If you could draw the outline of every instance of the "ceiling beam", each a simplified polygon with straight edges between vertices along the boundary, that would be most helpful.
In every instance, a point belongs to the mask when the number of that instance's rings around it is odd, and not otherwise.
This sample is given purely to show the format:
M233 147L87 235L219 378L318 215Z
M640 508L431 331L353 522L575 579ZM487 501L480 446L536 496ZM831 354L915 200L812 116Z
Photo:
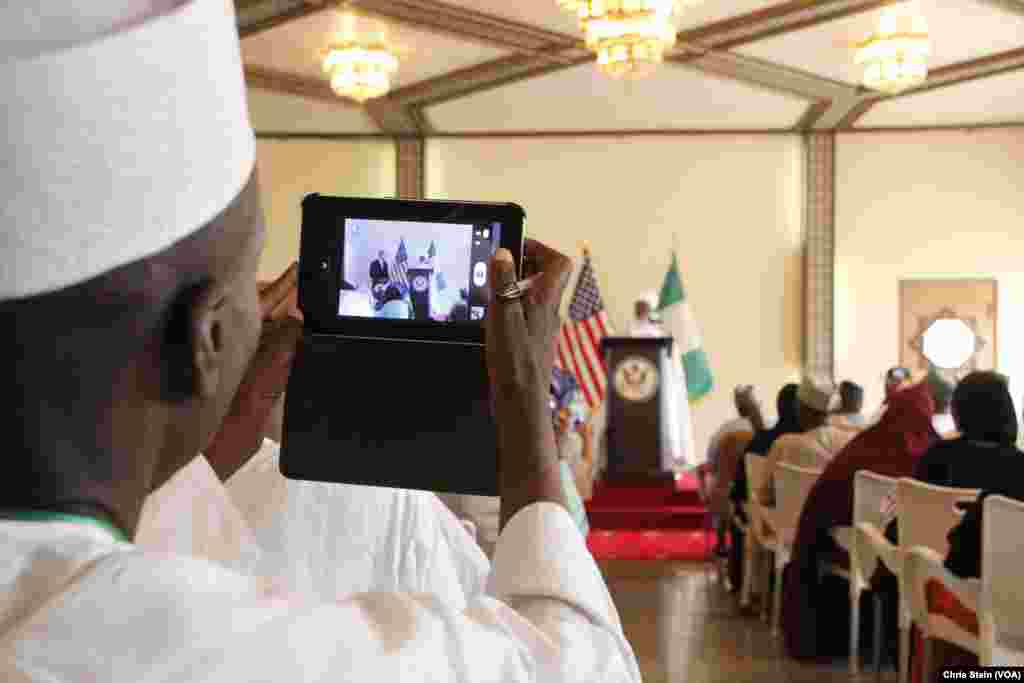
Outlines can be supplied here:
M887 96L875 93L863 94L834 125L838 128L845 129L852 128L859 119L878 103L884 101L963 84L972 81L1024 69L1024 47L1015 49L931 70L924 84L895 95Z
M790 0L759 10L680 32L677 37L681 45L696 44L710 48L727 49L765 39L780 34L795 31L894 4L900 0Z
M812 130L814 126L825 114L832 106L832 100L822 100L817 102L812 103L798 121L794 127L794 131L804 132Z
M235 0L236 10L236 17L240 37L244 39L253 36L324 10L329 6L319 2L311 2L307 0Z
M592 61L592 55L571 57L572 62L553 64L523 55L514 55L467 67L393 91L385 98L405 104L413 104L424 107L455 99L512 83L524 79L536 77L572 66Z
M246 83L250 87L268 90L275 92L293 95L324 102L337 106L352 108L360 106L353 101L340 97L333 92L326 80L310 79L292 74L256 66L246 65L244 69Z
M317 79L309 79L291 74L252 66L245 66L246 83L249 87L269 90L324 102L339 108L362 108L383 133L399 137L419 137L430 131L421 125L422 120L411 108L400 103L381 98L367 102L364 106L334 93L327 82Z
M779 65L771 62L726 51L708 50L694 46L689 54L670 57L667 61L694 68L700 71L761 87L769 90L810 100L823 100L847 96L856 90L851 86L807 72Z
M975 0L979 3L996 7L1014 14L1024 15L1024 0Z

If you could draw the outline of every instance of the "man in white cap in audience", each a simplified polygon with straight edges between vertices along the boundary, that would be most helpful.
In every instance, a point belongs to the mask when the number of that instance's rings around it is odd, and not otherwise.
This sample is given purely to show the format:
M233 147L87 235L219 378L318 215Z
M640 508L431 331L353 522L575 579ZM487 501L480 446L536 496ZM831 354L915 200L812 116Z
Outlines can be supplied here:
M835 426L828 423L828 417L839 407L839 397L835 385L828 381L805 376L798 391L798 416L802 432L782 435L776 440L767 454L767 469L771 473L777 463L787 463L809 468L822 469L857 435L856 431ZM770 477L766 482L766 487L761 493L763 500L771 501L774 496Z
M568 258L528 241L524 261L540 276L529 297L495 302L488 317L487 352L501 460L502 529L486 591L461 610L429 595L377 593L320 601L198 558L148 552L131 544L145 499L204 449L221 423L260 343L261 315L255 276L264 237L254 168L255 146L247 115L238 39L231 5L223 0L60 4L32 0L0 6L0 78L11 94L0 106L9 133L0 144L0 314L7 332L0 343L9 391L19 408L0 417L13 448L1 487L0 554L8 560L0 586L0 680L75 681L547 680L640 680L637 664L601 576L564 504L547 401L560 299L572 267ZM501 249L492 263L492 285L504 287L516 277L510 254Z

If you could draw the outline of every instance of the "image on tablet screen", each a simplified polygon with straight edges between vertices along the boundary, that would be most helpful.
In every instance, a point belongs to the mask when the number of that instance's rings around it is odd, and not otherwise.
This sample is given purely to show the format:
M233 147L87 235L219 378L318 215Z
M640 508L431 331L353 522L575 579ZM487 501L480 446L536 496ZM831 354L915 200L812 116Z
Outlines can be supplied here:
M500 223L468 224L345 218L341 243L339 316L453 323L480 323L486 315L489 260L500 243Z

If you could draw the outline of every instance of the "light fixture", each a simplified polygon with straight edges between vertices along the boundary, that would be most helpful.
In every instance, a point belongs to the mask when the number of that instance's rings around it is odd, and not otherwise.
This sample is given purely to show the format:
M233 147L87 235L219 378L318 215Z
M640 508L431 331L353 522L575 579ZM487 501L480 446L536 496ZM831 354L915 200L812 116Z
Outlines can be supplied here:
M928 72L927 61L931 50L926 20L913 2L887 7L880 18L878 31L858 46L855 63L863 67L862 83L868 88L888 94L895 94L925 82Z
M586 46L597 55L597 65L601 71L615 78L644 76L664 60L665 53L677 42L675 20L681 4L678 0L559 0L560 8L575 9L584 33Z
M399 64L397 55L389 44L382 30L375 31L362 38L356 36L355 16L347 13L343 17L342 36L327 48L323 57L322 68L329 77L332 90L340 96L352 99L360 103L386 94L391 89L391 78L397 72Z

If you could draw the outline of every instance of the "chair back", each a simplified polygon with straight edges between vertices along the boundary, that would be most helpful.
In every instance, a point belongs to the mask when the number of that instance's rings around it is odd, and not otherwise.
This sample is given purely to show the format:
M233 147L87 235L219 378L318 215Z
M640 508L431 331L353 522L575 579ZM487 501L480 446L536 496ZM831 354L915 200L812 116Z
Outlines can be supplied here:
M866 470L860 470L853 477L853 527L857 527L862 521L880 528L886 523L885 515L882 510L886 498L896 499L896 478L887 476Z
M909 478L898 479L896 495L899 537L900 545L905 548L920 546L928 547L945 556L948 551L948 532L958 524L963 514L956 506L958 502L975 500L979 493L978 489L957 488L932 485Z
M802 467L786 463L779 463L776 467L773 477L773 481L777 511L778 533L781 539L789 544L794 538L804 504L812 488L821 474L822 470Z
M728 508L729 498L729 491L739 469L743 464L743 455L753 436L751 431L738 431L729 433L722 437L719 447L715 485L711 498L711 510L719 514L725 514Z
M985 498L983 505L981 576L981 628L984 635L986 628L994 630L988 642L994 645L1007 645L1018 652L1024 648L1024 593L1021 589L1021 575L1024 570L1024 544L1019 542L1020 533L1024 525L1024 502L1000 496L992 495Z
M766 488L770 474L768 464L768 459L764 456L752 453L745 453L745 463L747 479L747 488L748 500L761 504L760 496L760 492Z

